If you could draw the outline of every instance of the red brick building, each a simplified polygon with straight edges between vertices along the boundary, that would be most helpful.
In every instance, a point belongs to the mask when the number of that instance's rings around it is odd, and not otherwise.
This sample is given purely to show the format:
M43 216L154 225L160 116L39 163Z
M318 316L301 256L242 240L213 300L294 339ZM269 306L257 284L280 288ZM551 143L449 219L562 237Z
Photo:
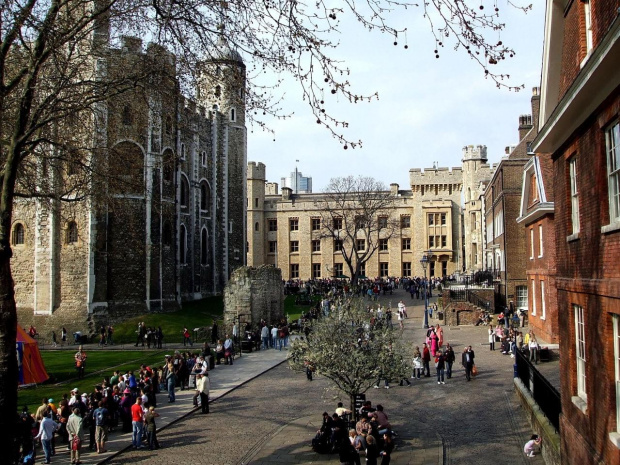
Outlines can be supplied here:
M516 221L523 226L526 244L526 272L528 287L528 315L529 327L533 329L539 341L557 343L559 339L558 324L557 298L555 278L556 269L555 258L555 242L552 159L548 156L533 156L526 164L523 171L520 217Z
M523 167L532 157L529 148L536 135L536 128L532 123L532 116L538 116L539 96L539 88L534 88L531 100L533 114L520 116L518 130L519 142L515 147L507 148L507 156L502 158L486 188L483 196L486 228L485 249L486 269L492 271L495 279L495 310L501 309L505 306L510 307L511 301L514 309L526 309L528 304L528 289L526 277L526 242L521 228L515 221L520 216Z
M592 0L588 1L548 0L544 45L539 133L533 145L535 151L552 160L555 212L556 280L561 360L562 413L560 423L562 464L620 464L620 118L620 0Z

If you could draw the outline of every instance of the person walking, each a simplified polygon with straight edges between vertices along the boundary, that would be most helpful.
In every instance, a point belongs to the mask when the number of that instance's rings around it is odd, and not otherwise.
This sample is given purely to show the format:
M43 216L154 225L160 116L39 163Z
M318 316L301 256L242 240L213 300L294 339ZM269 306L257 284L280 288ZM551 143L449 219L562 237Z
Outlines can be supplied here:
M438 350L436 354L435 360L435 364L437 376L437 384L445 384L445 378L444 380L445 370L445 358L441 350Z
M261 329L261 333L262 347L263 350L267 350L269 347L269 330L268 325L264 324Z
M422 358L422 356L420 352L419 347L416 346L413 356L413 370L411 378L416 379L420 379L421 377L421 373L423 365Z
M104 406L103 401L98 401L98 408L93 411L93 417L95 421L95 438L98 455L99 454L106 452L105 445L106 440L107 442L108 430L108 420L109 414L108 410Z
M529 343L529 361L538 364L538 345L536 337L535 337L532 332Z
M452 374L452 370L453 364L455 360L455 354L453 349L449 343L448 342L445 350L444 355L444 356L446 364L446 377L451 380Z
M62 327L61 332L61 346L64 346L67 341L67 331L65 327Z
M142 438L144 417L142 405L142 397L138 396L135 403L131 406L132 424L132 445L134 449L141 449L145 447L141 444Z
M234 345L233 341L227 333L224 343L224 352L225 364L233 365L234 353Z
M58 424L52 420L51 415L51 408L45 411L39 428L39 432L34 439L41 441L45 457L44 463L47 464L51 463L52 449L52 442L54 433L58 428Z
M471 346L468 346L464 351L462 355L462 364L464 367L467 381L471 381L471 375L474 364L474 359L475 355L473 350Z
M431 357L429 349L427 344L423 342L422 359L423 365L424 377L430 377L430 363Z
M82 444L84 440L83 418L80 414L80 408L74 408L72 413L69 417L66 428L70 440L69 445L71 452L71 463L78 465L81 463L80 458L80 452Z

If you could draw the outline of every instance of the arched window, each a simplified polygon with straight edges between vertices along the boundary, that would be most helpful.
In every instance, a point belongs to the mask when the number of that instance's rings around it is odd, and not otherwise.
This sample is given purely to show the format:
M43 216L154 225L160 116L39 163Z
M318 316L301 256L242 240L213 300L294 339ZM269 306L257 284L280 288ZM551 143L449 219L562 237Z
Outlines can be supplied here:
M13 228L12 237L12 245L24 245L25 241L24 226L20 223L16 223Z
M181 223L180 229L179 248L180 264L187 264L187 232L185 226Z
M132 115L131 106L127 103L123 108L122 117L122 121L123 125L127 125L127 126L132 124Z
M259 222L255 222L254 229L257 233L259 230Z
M201 230L201 265L207 265L208 261L208 236L206 228Z
M182 174L181 176L180 191L180 204L182 208L188 208L189 206L189 184L188 180L186 176Z
M66 231L66 243L69 244L74 244L78 242L78 229L76 221L72 221L68 223Z
M230 121L232 122L236 122L236 112L235 108L231 108L230 111Z
M209 186L205 180L200 183L200 207L201 211L208 212L210 209L211 198Z
M206 151L202 151L201 154L201 162L202 166L207 166L207 153Z
M172 135L172 118L169 116L167 116L165 122L165 135L169 137L173 136Z
M172 153L170 150L166 150L163 155L162 165L163 175L163 180L167 182L173 182L174 165L174 158Z
M169 221L165 221L163 225L162 237L162 241L164 246L170 246L172 243L172 229Z
M186 159L186 145L182 143L181 146L181 159L184 160Z

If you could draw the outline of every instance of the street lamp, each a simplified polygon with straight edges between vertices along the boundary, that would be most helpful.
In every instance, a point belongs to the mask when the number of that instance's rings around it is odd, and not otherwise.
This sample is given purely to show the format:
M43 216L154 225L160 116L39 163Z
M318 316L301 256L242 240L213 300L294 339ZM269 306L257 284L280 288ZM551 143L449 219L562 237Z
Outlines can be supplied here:
M428 305L427 294L426 271L429 260L427 253L424 253L420 262L424 270L424 300L425 304L424 313L424 323L423 328L429 328L428 319Z

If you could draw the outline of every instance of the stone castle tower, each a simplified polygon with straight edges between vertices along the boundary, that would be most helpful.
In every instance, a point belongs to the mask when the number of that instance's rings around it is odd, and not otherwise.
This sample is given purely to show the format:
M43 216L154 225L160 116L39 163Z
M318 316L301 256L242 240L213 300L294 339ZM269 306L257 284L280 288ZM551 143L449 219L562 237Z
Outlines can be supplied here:
M144 48L141 39L126 36L118 48L109 47L97 63L109 76L129 68L154 64L161 72L156 85L140 87L102 103L98 116L85 131L88 138L96 140L91 156L110 171L100 190L108 195L69 204L38 200L17 201L15 205L13 231L23 231L22 238L14 242L13 265L19 325L35 324L43 335L64 326L70 332L78 330L93 333L98 325L116 321L130 315L178 308L183 302L221 293L233 270L245 264L246 224L246 202L245 198L247 143L244 96L245 66L239 54L220 41L210 60L204 63L205 74L199 79L196 101L182 95L176 75L176 57L157 44L149 44ZM57 174L50 166L48 182L71 179L69 171ZM102 28L96 34L98 40L105 40L108 36Z
M265 245L264 230L266 226L264 215L265 208L266 178L266 166L262 163L249 162L247 170L248 205L247 210L248 232L248 245L247 262L248 266L259 266L264 263L265 251Z
M486 184L492 176L495 167L488 165L487 152L487 147L482 145L470 145L462 148L463 156L462 161L464 205L463 217L464 241L464 270L469 274L483 269L484 229L484 218L483 203L481 199Z

